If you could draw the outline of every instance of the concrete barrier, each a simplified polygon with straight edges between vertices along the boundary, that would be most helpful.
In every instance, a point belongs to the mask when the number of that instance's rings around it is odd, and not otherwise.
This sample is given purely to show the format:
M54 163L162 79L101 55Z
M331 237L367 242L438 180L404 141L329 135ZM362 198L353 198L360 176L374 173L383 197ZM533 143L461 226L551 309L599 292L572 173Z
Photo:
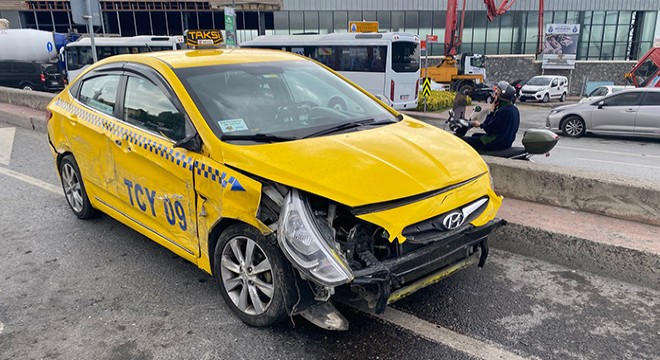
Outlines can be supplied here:
M608 174L596 173L542 164L491 157L484 157L489 165L495 186L496 192L507 197L598 214L660 226L660 184L651 181L623 178Z
M51 93L24 90L4 87L0 87L0 103L6 103L19 106L22 106L38 110L45 110L49 102L54 98L55 94Z

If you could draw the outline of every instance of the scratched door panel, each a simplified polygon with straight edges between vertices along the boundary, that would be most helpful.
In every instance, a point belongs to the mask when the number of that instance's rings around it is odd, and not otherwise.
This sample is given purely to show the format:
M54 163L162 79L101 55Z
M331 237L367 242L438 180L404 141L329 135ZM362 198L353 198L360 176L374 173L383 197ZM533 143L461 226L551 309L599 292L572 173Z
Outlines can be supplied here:
M180 148L174 148L174 142L185 137L185 116L177 110L164 93L154 84L148 80L140 77L128 77L124 102L123 119L115 123L109 130L111 140L110 145L115 163L115 171L118 184L117 192L124 205L118 210L152 233L151 238L162 244L178 254L193 261L199 253L197 237L193 167L199 154Z

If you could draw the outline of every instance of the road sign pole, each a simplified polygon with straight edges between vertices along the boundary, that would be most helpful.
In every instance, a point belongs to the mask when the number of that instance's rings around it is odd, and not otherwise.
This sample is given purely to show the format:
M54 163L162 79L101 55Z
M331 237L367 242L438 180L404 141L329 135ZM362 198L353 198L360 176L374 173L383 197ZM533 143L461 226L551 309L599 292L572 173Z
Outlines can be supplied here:
M87 19L87 24L88 32L90 36L91 47L93 59L94 63L98 61L96 48L95 43L95 39L93 25L93 15L91 9L91 5L90 0L86 0L87 15L83 16Z

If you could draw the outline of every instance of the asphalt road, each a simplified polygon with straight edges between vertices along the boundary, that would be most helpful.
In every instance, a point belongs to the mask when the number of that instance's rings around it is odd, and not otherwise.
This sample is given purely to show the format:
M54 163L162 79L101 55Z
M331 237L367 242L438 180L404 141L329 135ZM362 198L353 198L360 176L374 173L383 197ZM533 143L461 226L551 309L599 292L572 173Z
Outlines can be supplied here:
M631 177L655 181L660 181L660 138L630 137L588 134L580 138L573 138L562 136L557 146L553 149L548 157L540 156L534 156L532 161L594 172L606 173L618 176ZM520 146L524 131L536 128L545 128L546 118L551 108L562 104L556 101L548 104L530 103L517 103L521 116L520 128L514 145ZM444 121L428 121L439 127L444 128ZM489 108L490 104L478 103L485 109Z
M16 128L9 164L0 165L0 219L0 359L480 359L660 359L660 292L493 249L485 269L470 268L398 302L380 318L341 307L351 324L350 331L341 333L320 330L298 317L272 328L254 329L239 322L223 303L213 278L155 243L106 216L89 221L78 220L71 212L60 190L44 134Z

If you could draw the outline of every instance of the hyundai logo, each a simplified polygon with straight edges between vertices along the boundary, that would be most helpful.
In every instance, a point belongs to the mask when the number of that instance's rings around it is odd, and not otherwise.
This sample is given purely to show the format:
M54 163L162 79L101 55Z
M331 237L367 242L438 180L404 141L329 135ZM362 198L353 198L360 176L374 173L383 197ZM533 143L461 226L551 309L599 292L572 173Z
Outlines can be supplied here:
M447 230L451 230L457 228L462 225L465 219L462 213L460 212L452 212L444 217L443 222L442 222L444 226Z

